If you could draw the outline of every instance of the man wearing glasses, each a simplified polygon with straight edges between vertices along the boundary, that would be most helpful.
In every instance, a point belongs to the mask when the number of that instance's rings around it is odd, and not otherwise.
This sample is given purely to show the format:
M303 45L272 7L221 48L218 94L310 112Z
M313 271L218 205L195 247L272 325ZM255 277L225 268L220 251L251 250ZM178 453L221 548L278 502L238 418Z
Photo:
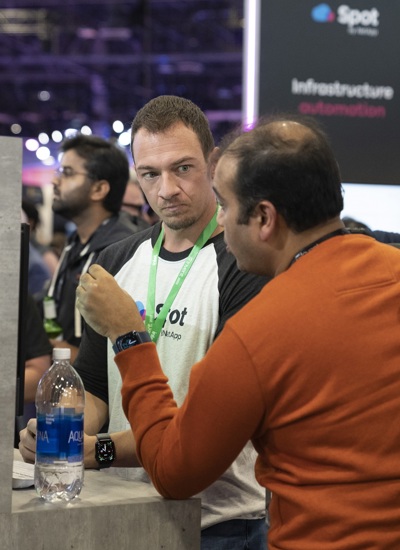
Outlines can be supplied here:
M53 211L72 221L77 226L63 251L57 268L50 285L48 295L54 299L56 305L57 319L63 330L63 339L56 342L57 347L70 347L72 362L77 354L81 338L81 318L75 307L75 293L80 277L96 259L100 251L109 245L126 237L134 230L119 222L118 216L129 176L129 162L124 152L115 145L97 136L78 135L66 140L61 146L62 157L61 164L55 171L52 182L54 188Z
M130 175L122 202L120 216L119 214L120 221L129 227L132 227L134 232L138 232L151 226L150 221L146 219L148 206L145 197L138 181L135 169L131 166L130 171Z

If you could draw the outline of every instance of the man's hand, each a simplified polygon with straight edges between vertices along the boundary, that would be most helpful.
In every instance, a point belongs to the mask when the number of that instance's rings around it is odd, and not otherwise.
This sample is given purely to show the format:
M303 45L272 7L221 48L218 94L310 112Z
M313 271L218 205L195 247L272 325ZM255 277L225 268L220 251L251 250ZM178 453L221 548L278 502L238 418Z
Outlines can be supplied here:
M110 338L113 343L118 336L133 330L140 331L144 331L145 327L135 303L131 296L125 291L121 289L113 277L99 265L94 264L89 267L88 272L81 276L79 285L76 292L77 300L76 305L86 322L97 332L101 335Z
M19 432L20 437L19 450L22 457L25 462L34 463L36 454L36 436L37 424L36 419L30 419L27 425L24 429Z

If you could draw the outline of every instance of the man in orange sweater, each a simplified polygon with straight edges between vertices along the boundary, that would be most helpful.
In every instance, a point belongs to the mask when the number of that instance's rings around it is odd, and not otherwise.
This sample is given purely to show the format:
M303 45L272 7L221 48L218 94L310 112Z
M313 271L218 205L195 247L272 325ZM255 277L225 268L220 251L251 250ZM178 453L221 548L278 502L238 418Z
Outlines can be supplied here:
M400 493L400 252L365 235L349 234L339 217L343 206L340 174L334 155L324 134L313 123L292 117L282 117L262 124L228 142L217 165L214 187L221 206L218 222L224 226L225 240L242 270L275 277L250 303L229 320L203 360L192 369L188 395L182 406L177 408L152 343L141 343L144 326L131 297L121 291L111 275L95 264L83 278L77 292L79 310L93 329L110 338L117 352L115 359L123 380L123 404L135 437L137 455L160 493L169 498L187 498L205 488L222 474L250 438L259 454L255 467L258 483L271 490L269 548L278 550L392 550L400 547L399 497Z

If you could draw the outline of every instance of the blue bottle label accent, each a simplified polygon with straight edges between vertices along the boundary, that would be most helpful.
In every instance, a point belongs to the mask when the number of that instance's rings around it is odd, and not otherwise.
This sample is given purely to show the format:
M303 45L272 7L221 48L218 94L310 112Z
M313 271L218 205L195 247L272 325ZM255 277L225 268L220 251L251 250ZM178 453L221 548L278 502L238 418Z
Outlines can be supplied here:
M83 413L76 413L75 409L62 407L52 409L50 413L39 413L37 416L37 430L36 441L37 445L36 452L38 462L50 463L56 460L61 460L71 462L79 462L83 461Z

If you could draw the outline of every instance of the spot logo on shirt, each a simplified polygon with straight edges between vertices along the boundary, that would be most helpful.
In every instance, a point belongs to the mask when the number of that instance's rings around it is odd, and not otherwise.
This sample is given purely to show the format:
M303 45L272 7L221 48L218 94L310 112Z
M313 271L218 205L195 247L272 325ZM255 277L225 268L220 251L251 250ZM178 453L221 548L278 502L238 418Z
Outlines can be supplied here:
M335 21L335 14L332 10L328 4L322 3L313 8L311 12L311 16L314 21L320 23L332 22Z
M146 310L144 304L140 301L136 301L136 305L143 321L145 321L146 314Z

